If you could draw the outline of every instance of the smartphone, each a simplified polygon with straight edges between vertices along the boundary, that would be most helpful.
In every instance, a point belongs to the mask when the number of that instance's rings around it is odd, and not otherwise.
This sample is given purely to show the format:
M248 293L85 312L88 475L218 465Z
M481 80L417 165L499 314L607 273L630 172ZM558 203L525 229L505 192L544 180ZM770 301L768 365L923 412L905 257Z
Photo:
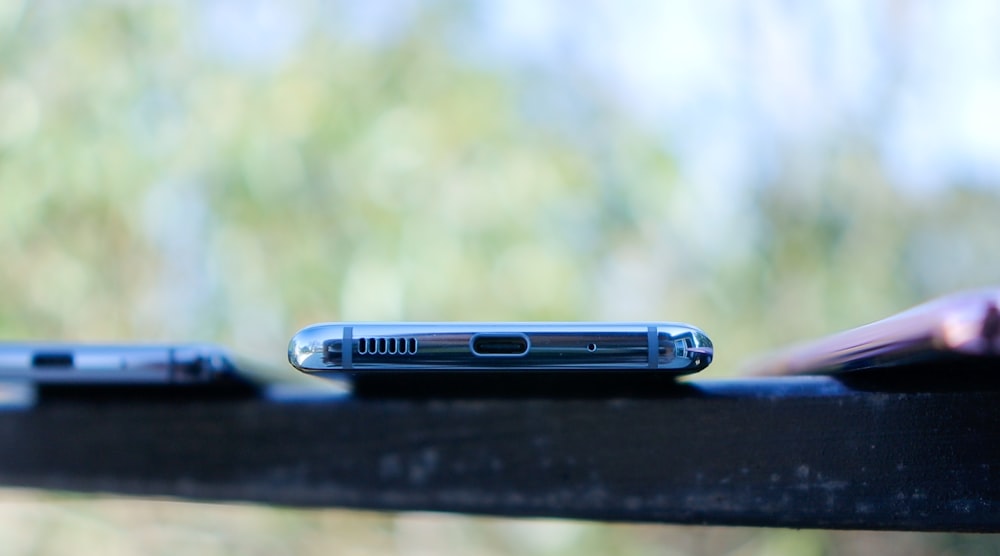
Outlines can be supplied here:
M19 380L42 384L180 384L209 383L232 374L235 369L228 354L223 348L209 345L137 345L46 343L0 343L0 380Z
M1000 289L987 289L954 294L923 304L891 317L863 326L810 342L761 358L747 366L745 374L764 375L811 374L830 374L869 369L883 369L956 358L1000 357Z
M692 326L679 323L370 323L357 322L316 324L299 331L289 343L289 362L298 369L312 374L385 373L397 371L644 371L684 374L696 372L708 366L713 356L712 343L704 332Z

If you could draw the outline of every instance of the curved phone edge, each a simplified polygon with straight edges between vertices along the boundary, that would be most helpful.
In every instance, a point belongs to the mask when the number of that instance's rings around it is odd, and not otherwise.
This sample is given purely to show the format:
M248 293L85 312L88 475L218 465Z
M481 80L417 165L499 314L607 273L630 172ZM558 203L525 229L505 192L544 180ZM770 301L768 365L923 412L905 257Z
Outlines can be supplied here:
M993 287L957 292L930 300L885 318L860 326L837 332L816 339L804 341L756 357L743 366L742 374L750 376L771 376L836 373L875 368L885 368L946 355L993 356L1000 354L1000 288Z

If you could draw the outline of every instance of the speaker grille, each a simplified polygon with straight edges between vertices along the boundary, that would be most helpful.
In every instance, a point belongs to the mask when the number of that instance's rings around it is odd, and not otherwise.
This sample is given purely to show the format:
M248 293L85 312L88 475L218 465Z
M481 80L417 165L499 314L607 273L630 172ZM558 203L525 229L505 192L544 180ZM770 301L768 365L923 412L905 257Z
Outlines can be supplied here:
M408 337L396 337L384 338L360 337L357 341L357 353L360 355L415 355L418 347L416 338Z

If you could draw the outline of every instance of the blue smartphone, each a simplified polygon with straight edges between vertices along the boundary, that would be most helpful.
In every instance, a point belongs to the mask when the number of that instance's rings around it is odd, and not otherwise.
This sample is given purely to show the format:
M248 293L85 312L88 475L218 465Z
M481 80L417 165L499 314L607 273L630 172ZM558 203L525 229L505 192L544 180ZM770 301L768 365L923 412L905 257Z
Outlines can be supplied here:
M209 383L232 374L235 367L227 351L220 347L209 345L131 345L56 343L0 343L0 380L26 381L41 384L180 384Z
M290 341L288 354L290 363L302 372L321 375L426 371L504 371L634 371L685 374L696 372L708 366L713 356L712 342L700 329L681 323L475 323L469 322L439 323L378 323L354 322L316 324L302 329Z

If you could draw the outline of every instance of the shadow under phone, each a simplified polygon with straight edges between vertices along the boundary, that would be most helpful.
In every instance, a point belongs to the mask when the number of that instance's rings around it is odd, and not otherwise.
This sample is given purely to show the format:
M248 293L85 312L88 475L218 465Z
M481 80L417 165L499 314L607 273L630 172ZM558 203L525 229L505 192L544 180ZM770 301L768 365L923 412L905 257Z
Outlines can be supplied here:
M676 381L675 377L658 373L628 372L617 371L584 373L552 372L513 373L493 372L423 372L418 374L390 373L381 376L374 373L360 374L352 378L352 395L361 398L542 398L587 399L610 398L671 398L696 394L698 390L690 385Z

